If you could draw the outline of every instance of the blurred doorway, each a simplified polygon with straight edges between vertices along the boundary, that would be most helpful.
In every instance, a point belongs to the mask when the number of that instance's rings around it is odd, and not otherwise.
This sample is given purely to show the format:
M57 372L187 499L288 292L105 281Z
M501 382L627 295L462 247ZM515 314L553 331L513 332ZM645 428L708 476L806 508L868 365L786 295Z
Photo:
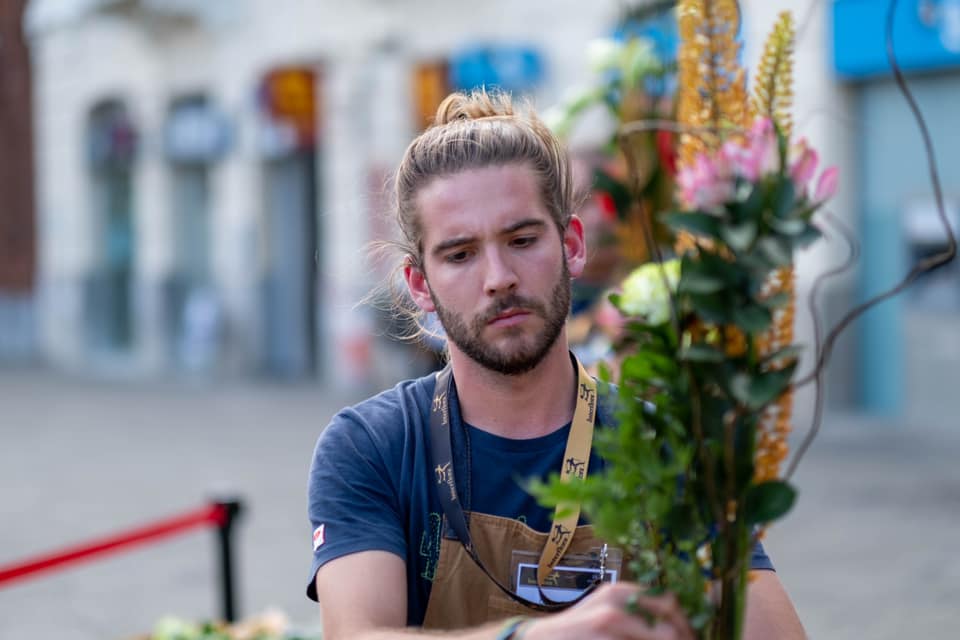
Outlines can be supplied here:
M165 285L166 324L172 360L176 367L183 370L208 371L216 365L222 347L224 316L212 266L213 226L211 215L210 174L213 166L225 153L229 144L229 128L225 117L210 105L204 95L181 97L172 103L164 131L165 154L170 166L171 208L171 237L173 244L173 267Z
M264 304L266 331L266 368L270 373L283 376L302 376L314 373L316 344L315 328L316 314L315 284L317 279L316 256L317 247L315 217L316 205L315 188L315 160L312 153L303 152L270 161L266 167L266 233L268 264L264 289Z
M97 352L126 353L133 347L134 335L132 304L132 284L136 245L133 221L133 198L132 177L137 135L124 104L113 100L101 103L92 110L88 126L88 147L95 240L95 257L85 290L85 321L89 344Z
M265 264L262 294L263 326L263 368L270 375L289 378L315 375L318 358L318 320L321 316L317 297L319 240L317 178L317 73L310 67L284 67L268 73L261 86L259 98L263 118L260 139L264 162Z

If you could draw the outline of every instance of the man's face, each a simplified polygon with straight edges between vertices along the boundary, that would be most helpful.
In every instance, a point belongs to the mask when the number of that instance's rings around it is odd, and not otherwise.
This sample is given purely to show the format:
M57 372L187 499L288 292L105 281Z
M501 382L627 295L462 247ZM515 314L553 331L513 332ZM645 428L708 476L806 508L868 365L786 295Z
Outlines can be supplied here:
M534 172L523 165L504 165L468 170L431 181L416 196L423 235L423 270L408 268L405 276L416 301L424 310L437 312L453 350L458 350L483 367L502 374L515 375L532 370L554 346L563 331L570 302L570 275L578 275L582 265L582 227L576 219L561 236L542 202Z

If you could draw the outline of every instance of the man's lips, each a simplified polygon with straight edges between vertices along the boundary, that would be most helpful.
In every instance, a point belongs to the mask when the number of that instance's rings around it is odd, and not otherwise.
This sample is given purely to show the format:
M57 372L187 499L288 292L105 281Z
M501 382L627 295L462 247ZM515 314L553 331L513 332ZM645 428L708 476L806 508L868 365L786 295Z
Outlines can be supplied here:
M488 324L498 326L508 326L520 322L528 316L529 312L523 309L510 309L499 314L490 320Z

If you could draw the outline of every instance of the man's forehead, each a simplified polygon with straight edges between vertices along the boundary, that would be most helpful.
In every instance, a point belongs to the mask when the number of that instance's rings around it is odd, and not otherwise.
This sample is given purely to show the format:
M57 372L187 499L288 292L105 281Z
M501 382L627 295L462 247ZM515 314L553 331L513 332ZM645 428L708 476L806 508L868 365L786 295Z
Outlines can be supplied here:
M550 222L551 218L543 203L535 174L525 166L508 165L469 170L434 179L420 190L416 197L416 204L425 243L435 244L451 237L508 232L518 227Z

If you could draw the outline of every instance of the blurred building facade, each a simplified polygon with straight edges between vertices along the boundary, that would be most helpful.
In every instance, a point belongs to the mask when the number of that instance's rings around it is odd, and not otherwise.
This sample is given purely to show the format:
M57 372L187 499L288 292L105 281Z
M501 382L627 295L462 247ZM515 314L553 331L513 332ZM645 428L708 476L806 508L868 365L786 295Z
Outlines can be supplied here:
M36 303L35 295L36 263L33 144L31 74L30 58L23 28L26 0L11 0L0 5L0 138L3 142L3 151L0 155L0 362L13 361L20 362L34 358L36 347L34 327Z
M486 82L530 95L542 109L591 77L584 51L589 40L614 33L627 6L644 2L553 0L466 2L359 0L349 3L289 0L32 0L27 21L34 61L38 215L37 340L43 356L65 369L152 374L168 372L259 372L288 377L315 375L339 383L386 383L404 373L375 335L383 330L374 311L356 303L387 273L370 267L364 256L367 242L389 235L387 181L403 150L447 91ZM822 318L829 326L877 284L876 274L905 272L908 260L889 257L927 250L910 240L908 217L929 219L929 204L910 196L930 192L902 102L883 68L858 76L845 73L841 43L852 40L841 11L882 2L742 1L745 66L755 68L762 44L779 10L792 9L799 25L795 65L795 133L811 140L825 165L840 164L844 178L832 210L859 234L866 258L859 268L825 287ZM835 406L869 405L879 411L901 411L909 391L903 376L891 392L890 375L925 365L903 361L928 320L943 328L956 317L941 309L910 325L901 309L868 317L839 343L828 371L828 397ZM918 81L932 109L948 110L957 89L956 59L949 56ZM801 258L799 289L804 300L816 276L845 258L843 242L825 242ZM938 24L952 24L956 0L912 0L900 4L910 25L937 15ZM958 185L956 149L941 149L945 184ZM945 140L958 131L956 120L937 110L930 124ZM798 312L798 338L808 341L813 333L809 315ZM908 145L914 167L900 172L896 146ZM883 47L883 32L869 34L873 46ZM882 209L889 226L878 225L874 214ZM941 38L931 26L919 38Z
M124 374L229 371L296 377L317 373L348 381L369 377L377 369L374 313L355 304L383 274L369 270L363 254L367 242L386 234L384 186L403 149L450 86L492 81L549 101L587 72L583 52L588 39L609 32L621 8L618 3L494 2L471 6L468 18L463 3L360 1L346 4L287 0L33 0L28 20L37 83L39 239L40 343L45 358L66 369Z

